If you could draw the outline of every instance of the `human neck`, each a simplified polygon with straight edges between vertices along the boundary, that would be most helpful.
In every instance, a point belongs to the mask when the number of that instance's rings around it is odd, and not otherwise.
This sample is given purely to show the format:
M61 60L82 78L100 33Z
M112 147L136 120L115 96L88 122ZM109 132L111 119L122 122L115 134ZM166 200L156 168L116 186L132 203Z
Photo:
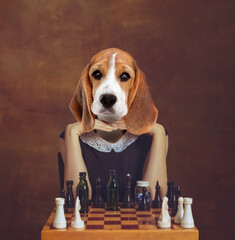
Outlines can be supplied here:
M118 129L114 130L110 132L99 130L97 128L96 132L98 135L100 137L106 141L111 143L115 143L116 142L123 136L125 131ZM107 118L108 117L104 118L101 116L97 116L97 117L99 120L106 121L110 123L115 123L117 119L113 119L111 118L107 119Z
M113 143L117 142L124 134L124 132L122 130L118 129L110 132L108 132L100 130L96 130L96 132L98 135L99 136L103 139L108 142Z

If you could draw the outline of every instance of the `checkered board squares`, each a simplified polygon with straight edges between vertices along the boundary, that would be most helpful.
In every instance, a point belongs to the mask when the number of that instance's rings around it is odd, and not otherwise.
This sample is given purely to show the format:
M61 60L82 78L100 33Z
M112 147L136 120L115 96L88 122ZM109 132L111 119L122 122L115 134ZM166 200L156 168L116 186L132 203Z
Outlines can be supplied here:
M193 229L184 229L179 225L174 224L172 219L171 229L161 229L157 227L157 221L160 214L160 209L152 209L149 211L138 211L135 209L122 209L114 212L101 209L90 208L89 213L80 215L85 224L84 228L80 229L75 229L71 227L71 222L74 218L74 209L69 209L69 212L65 214L67 222L67 229L55 229L52 227L52 223L55 216L55 208L49 217L41 232L41 240L53 240L76 239L94 240L94 236L97 236L97 239L109 240L112 239L136 239L140 240L153 239L163 239L167 240L171 239L180 240L199 240L199 233L196 227Z
M104 220L105 210L103 209L90 209L89 213L87 218L86 229L105 229L103 228L104 224ZM81 215L82 220L83 219L83 215Z
M157 219L160 213L160 210L152 211L138 211L135 209L120 209L120 211L107 211L104 209L97 209L91 208L88 214L81 214L81 218L85 221L85 230L97 230L101 229L108 230L119 230L123 229L128 230L141 229L145 230L150 229L157 229ZM73 219L73 213L71 217L67 217L68 223Z
M151 211L137 211L138 225L140 230L141 229L157 229L157 218L153 215Z
M122 208L118 211L106 211L105 209L91 208L88 214L81 214L81 219L84 220L85 226L85 230L103 230L101 229L108 230L119 230L123 229L128 230L134 230L138 229L147 230L153 230L158 229L157 224L157 220L160 214L161 209L153 209L149 211L138 211L135 209L122 209ZM68 213L64 214L67 222L67 229L71 229L71 222L74 217L73 209L70 209ZM180 229L180 226L174 225L173 221L172 219L172 224L171 229Z

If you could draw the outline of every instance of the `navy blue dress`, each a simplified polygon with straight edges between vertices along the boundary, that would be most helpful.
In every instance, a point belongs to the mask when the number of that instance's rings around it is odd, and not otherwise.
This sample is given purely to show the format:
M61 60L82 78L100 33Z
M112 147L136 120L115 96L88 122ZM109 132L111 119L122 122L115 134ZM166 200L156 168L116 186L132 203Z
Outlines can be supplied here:
M95 182L97 177L100 177L102 185L102 195L106 201L106 188L109 178L109 170L117 169L117 178L119 185L119 198L122 202L125 192L125 177L127 173L132 174L132 187L131 191L134 198L134 190L137 180L142 180L142 173L146 157L150 149L152 141L152 136L148 134L144 134L137 137L137 139L121 152L116 152L113 150L110 152L101 152L85 143L79 138L81 149L82 155L86 165L88 171L89 177L90 182L92 187L92 195L94 198L95 192ZM61 138L65 137L63 132L60 136Z

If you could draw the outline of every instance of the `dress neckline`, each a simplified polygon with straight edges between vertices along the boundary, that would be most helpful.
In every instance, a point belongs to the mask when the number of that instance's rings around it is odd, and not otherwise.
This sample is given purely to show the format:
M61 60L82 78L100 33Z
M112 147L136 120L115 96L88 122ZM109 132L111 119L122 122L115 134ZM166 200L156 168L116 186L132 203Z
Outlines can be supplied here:
M111 143L107 141L102 138L93 130L93 131L85 133L80 136L80 139L85 143L97 150L101 152L110 152L113 150L116 152L121 152L124 150L134 142L138 137L138 135L135 135L127 131L121 137L117 142Z

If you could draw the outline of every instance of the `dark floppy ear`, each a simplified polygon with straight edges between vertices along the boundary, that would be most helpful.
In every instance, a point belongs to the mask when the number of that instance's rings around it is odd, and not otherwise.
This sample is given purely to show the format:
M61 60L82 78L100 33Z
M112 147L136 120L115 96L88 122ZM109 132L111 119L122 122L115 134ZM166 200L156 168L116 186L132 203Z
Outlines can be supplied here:
M94 115L91 111L92 95L91 85L88 72L89 72L89 65L88 65L83 69L82 74L76 88L73 96L70 103L70 109L74 116L77 121L81 123L82 130L85 132L91 131L93 129L95 116Z
M128 104L128 109L129 109L127 114L124 118L125 123L128 131L134 134L139 135L149 132L149 131L153 126L156 122L158 114L158 111L155 106L150 93L145 77L144 73L137 67L136 68L136 75L133 86L129 93Z

